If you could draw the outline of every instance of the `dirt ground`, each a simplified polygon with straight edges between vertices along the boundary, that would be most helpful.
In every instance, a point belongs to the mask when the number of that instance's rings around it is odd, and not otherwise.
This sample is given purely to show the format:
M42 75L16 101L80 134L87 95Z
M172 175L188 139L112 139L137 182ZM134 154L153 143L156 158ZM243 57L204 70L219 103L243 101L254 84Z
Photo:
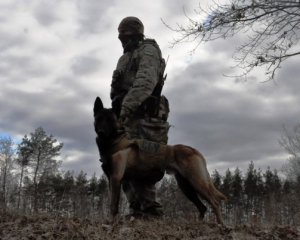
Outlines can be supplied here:
M266 227L245 225L232 227L222 227L214 223L193 222L181 219L163 219L159 220L155 219L149 220L133 219L121 219L113 225L103 220L96 220L73 218L40 216L20 216L8 214L0 215L0 240L26 240L61 239L65 240L82 239L94 240L99 239L117 239L134 240L159 239L166 240L197 239L201 240L216 239L228 239L245 240L249 239L273 240L284 239L295 240L300 239L300 227L280 226L272 226Z

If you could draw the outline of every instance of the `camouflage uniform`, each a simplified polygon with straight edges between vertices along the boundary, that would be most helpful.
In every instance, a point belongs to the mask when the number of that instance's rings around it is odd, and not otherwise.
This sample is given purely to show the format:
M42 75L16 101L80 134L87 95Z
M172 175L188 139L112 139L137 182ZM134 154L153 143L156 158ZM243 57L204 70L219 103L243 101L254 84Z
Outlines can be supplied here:
M163 72L165 67L165 63L158 45L153 39L143 39L138 42L134 48L124 53L119 60L116 69L113 73L113 77L111 87L111 96L113 108L123 122L125 130L130 138L148 139L149 140L162 143L167 143L167 135L169 127L167 120L169 110L168 107L168 102L166 98L162 96L154 96L154 92L158 85L163 83ZM160 204L156 202L155 189L155 183L163 177L163 171L155 171L155 173L149 175L142 180L126 182L123 184L123 188L129 201L131 210L147 212L151 214L161 208Z
M164 69L165 64L160 51L159 47L155 41L151 39L145 39L144 41L140 42L138 48L131 52L126 52L119 60L116 69L113 74L113 78L111 87L111 97L114 105L120 105L115 107L120 118L128 118L125 127L131 138L136 138L142 136L149 140L167 143L167 135L165 130L168 125L166 121L168 116L168 100L163 96L158 98L151 95L154 89L157 85ZM158 105L153 107L158 109L156 116L152 116L151 109L145 109L149 107L146 102L151 100L156 101ZM153 128L153 132L147 132L147 128ZM155 136L151 136L150 134L155 134Z

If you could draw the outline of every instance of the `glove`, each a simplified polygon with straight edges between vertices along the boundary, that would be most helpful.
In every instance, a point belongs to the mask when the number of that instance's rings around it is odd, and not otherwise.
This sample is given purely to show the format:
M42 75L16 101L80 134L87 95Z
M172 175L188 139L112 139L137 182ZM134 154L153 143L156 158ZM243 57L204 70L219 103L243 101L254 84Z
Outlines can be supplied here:
M120 121L122 126L125 127L123 126L128 126L129 122L130 122L130 118L126 116L120 116Z

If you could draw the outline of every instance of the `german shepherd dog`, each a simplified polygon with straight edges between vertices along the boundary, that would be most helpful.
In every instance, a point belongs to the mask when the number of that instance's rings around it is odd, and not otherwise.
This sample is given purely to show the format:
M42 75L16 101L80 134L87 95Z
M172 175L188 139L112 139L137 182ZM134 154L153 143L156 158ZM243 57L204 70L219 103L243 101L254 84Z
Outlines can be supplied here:
M164 145L163 151L159 151L160 157L158 161L157 158L148 158L140 155L142 154L134 140L128 139L125 133L121 131L122 127L112 109L108 109L104 108L101 99L97 97L94 104L94 125L97 136L96 141L101 156L103 160L102 167L110 182L111 200L111 204L110 209L113 220L118 213L120 195L122 180L135 180L148 171L152 171L156 169L160 169L174 174L179 187L188 199L195 204L200 214L200 217L203 218L207 209L200 199L200 197L207 201L214 211L218 223L223 224L220 209L221 201L227 199L224 195L216 189L207 170L205 159L200 152L188 146L182 145Z

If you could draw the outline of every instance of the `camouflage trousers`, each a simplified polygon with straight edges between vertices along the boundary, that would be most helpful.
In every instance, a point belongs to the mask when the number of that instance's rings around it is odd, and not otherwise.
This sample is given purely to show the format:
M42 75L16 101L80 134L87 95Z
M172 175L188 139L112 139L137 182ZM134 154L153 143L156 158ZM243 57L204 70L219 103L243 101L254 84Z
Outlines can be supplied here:
M163 213L161 204L157 202L156 197L156 190L155 183L161 180L164 174L164 172L160 170L155 171L155 172L147 174L143 180L135 181L124 181L123 186L123 190L129 202L130 209L131 213L135 213L140 212L147 214L154 215L162 215ZM129 139L146 139L155 142L166 144L168 139L167 134L168 134L169 126L168 122L159 119L153 118L151 119L134 119L130 121L130 123L125 126L125 130L128 135Z
M167 144L169 127L170 127L169 123L158 118L148 118L146 119L131 119L129 123L128 122L126 127L125 125L125 130L130 138L133 139L144 139L164 144Z
M123 190L129 202L130 214L137 214L141 213L146 214L159 216L163 215L162 207L160 203L156 200L156 189L155 184L151 183L147 183L140 181L124 181L123 184ZM161 174L161 178L162 178L164 173L160 172L159 174Z

